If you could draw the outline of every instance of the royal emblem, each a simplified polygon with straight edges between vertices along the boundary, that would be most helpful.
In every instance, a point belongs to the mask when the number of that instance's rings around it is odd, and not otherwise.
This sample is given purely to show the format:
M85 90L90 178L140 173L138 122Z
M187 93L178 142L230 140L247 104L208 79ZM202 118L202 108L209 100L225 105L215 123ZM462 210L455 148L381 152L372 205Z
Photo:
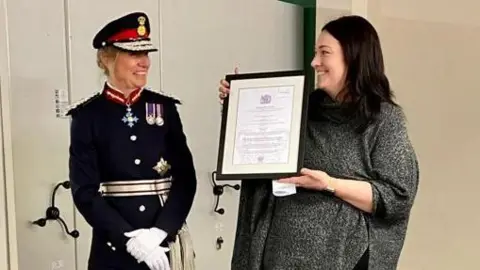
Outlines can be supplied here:
M138 35L143 36L146 34L146 29L145 24L146 18L144 16L140 16L138 19L139 27L138 25L137 31Z
M270 95L266 94L267 95L262 95L260 101L261 104L268 104L270 103L272 98L271 97Z
M131 112L131 108L128 107L127 109L127 113L125 115L122 119L122 121L128 125L129 127L133 127L138 121L139 119Z
M162 157L159 162L157 162L156 166L153 167L154 170L158 172L161 176L165 175L166 173L171 167Z

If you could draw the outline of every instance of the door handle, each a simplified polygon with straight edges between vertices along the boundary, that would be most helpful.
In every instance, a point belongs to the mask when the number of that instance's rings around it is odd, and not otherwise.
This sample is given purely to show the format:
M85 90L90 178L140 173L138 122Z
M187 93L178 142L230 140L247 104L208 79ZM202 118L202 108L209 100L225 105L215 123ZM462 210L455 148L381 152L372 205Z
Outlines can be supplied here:
M31 223L41 227L45 227L47 222L47 221L52 220L50 221L57 220L64 228L66 233L75 239L79 237L79 232L76 230L69 231L68 227L66 223L62 217L60 215L60 210L55 205L55 199L56 193L59 187L61 186L66 189L70 189L70 183L69 181L65 181L57 184L54 188L51 199L51 204L46 210L45 217L39 218Z
M225 188L231 188L235 190L240 190L240 188L241 188L239 184L232 185L228 184L218 185L215 180L216 178L216 171L215 171L211 173L211 179L213 187L213 193L216 197L216 200L213 212L223 215L225 213L225 209L223 208L218 208L219 206L220 196L223 195Z

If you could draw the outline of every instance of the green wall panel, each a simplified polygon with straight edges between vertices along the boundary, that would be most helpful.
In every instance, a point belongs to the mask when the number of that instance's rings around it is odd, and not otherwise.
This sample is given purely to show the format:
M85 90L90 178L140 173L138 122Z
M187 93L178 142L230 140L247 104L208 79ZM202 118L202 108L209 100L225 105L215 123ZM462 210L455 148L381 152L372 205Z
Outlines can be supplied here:
M316 6L316 0L279 0L282 2L290 3L296 5L303 6L301 7L315 8Z
M314 89L314 78L315 74L313 69L309 66L314 56L314 48L316 37L316 0L279 0L279 1L288 3L296 5L303 7L303 38L300 42L299 46L303 46L303 55L302 59L304 68L306 72L306 83L308 88L313 91Z

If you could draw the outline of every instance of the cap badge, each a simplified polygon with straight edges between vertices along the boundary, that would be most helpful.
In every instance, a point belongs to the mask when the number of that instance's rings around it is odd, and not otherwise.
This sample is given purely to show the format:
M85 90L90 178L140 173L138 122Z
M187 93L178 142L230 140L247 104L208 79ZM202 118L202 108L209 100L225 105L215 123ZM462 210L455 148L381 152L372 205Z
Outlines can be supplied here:
M144 16L140 16L138 19L138 21L139 25L137 29L137 33L141 36L144 36L146 33L146 29L145 25L146 19Z

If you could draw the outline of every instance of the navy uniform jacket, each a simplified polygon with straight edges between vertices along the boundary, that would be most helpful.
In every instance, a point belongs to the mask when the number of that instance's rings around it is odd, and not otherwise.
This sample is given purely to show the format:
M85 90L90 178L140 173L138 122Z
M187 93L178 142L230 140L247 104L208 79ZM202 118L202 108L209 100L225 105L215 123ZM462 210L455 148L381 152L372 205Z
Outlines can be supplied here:
M73 108L67 114L72 116L69 168L73 199L78 210L93 229L89 265L90 270L125 269L131 270L148 269L144 263L140 264L125 250L128 239L123 233L137 229L155 226L167 232L168 236L167 240L172 240L185 221L191 208L196 190L196 176L191 153L188 147L176 105L178 101L173 98L145 89L136 93L138 99L131 101L131 111L138 121L131 127L122 120L126 113L127 106L112 95L113 91L106 86L103 91ZM100 182L127 180L158 179L168 176L173 176L171 189L166 204L162 207L158 196L118 197L101 197L98 191ZM146 120L146 104L161 104L164 125L149 125ZM153 168L162 157L172 166L166 175L162 176Z

